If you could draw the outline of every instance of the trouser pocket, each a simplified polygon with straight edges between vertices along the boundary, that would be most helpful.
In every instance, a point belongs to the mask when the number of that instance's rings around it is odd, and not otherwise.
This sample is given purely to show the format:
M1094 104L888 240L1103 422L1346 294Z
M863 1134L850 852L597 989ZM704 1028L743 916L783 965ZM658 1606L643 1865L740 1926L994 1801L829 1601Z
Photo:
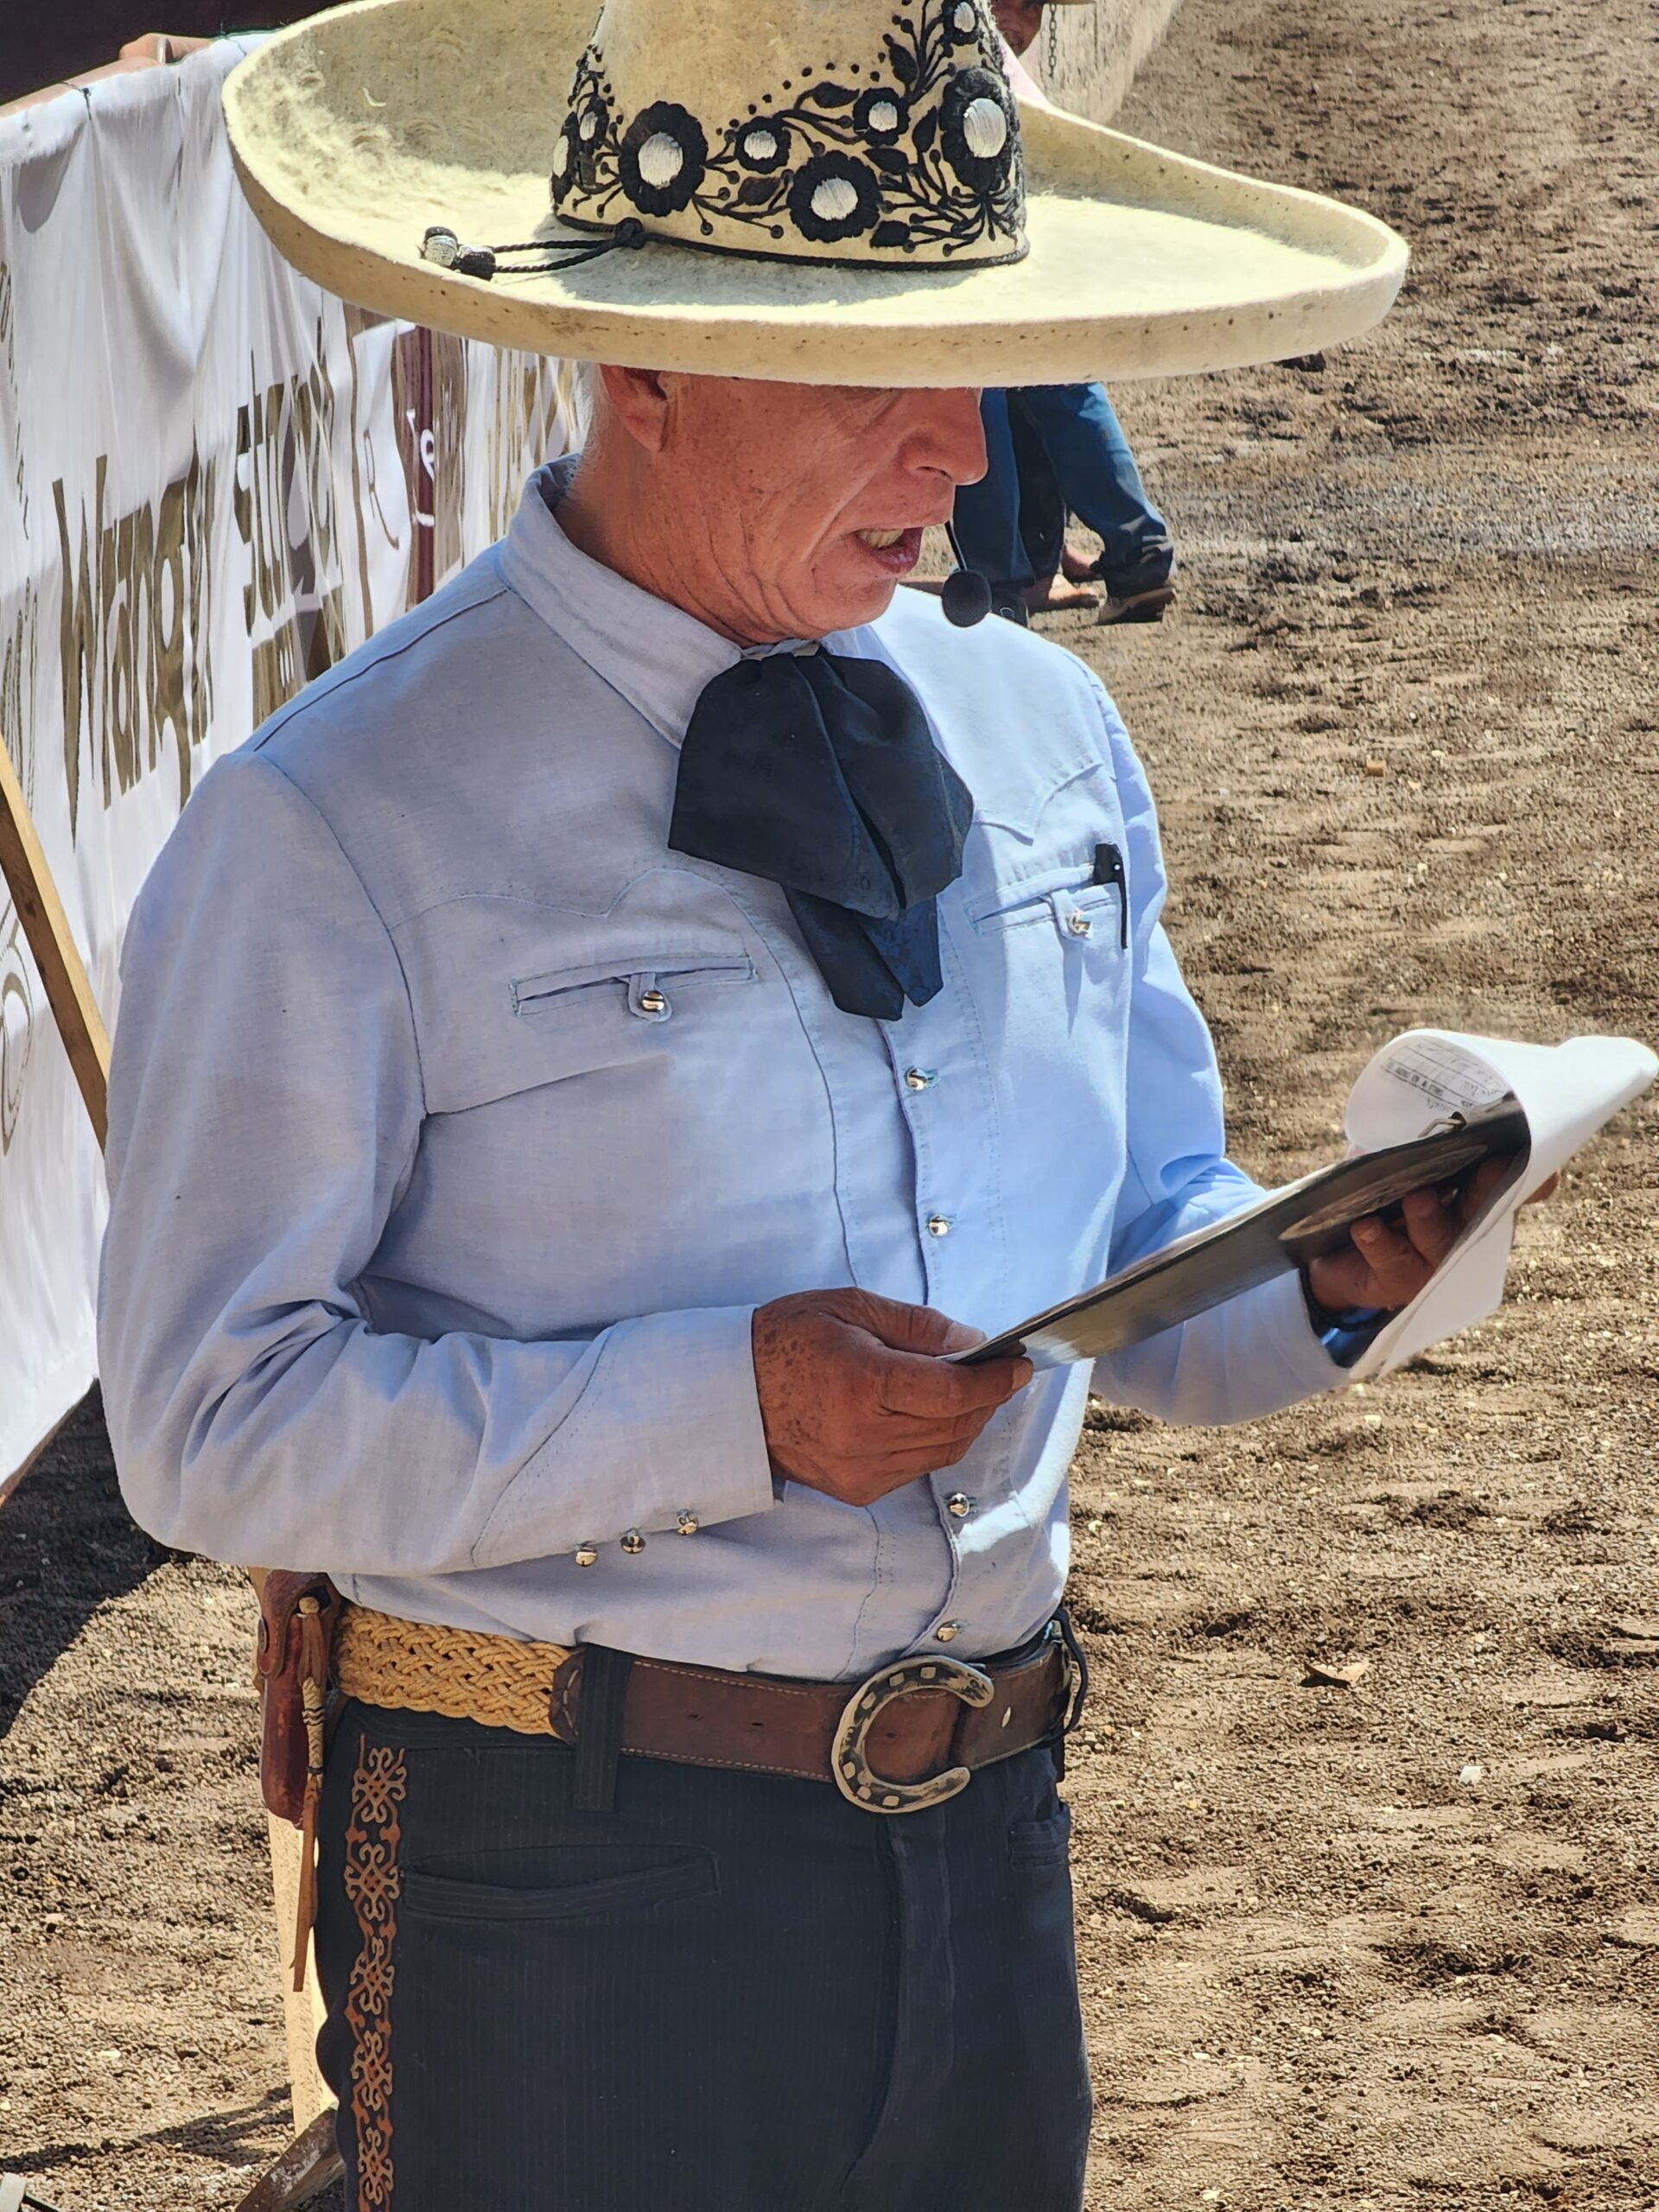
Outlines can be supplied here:
M414 1919L510 1923L589 1920L648 1913L661 1904L717 1893L720 1881L710 1853L696 1848L578 1844L474 1853L467 1872L459 1875L429 1866L412 1866L403 1878L405 1911Z

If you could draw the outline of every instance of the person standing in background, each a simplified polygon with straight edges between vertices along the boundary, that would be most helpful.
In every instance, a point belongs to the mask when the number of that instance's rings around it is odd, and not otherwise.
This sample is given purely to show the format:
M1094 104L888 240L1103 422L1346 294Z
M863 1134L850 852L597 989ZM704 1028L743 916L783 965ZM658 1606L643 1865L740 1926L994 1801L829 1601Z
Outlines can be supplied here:
M981 404L988 458L986 475L957 493L951 526L962 563L988 577L995 611L1021 621L1027 609L1054 609L1096 604L1084 581L1092 576L1106 585L1096 620L1102 624L1158 620L1173 601L1174 550L1166 522L1152 504L1105 390L1098 382L985 391ZM1021 99L1049 104L1018 57L1032 47L1042 26L1046 0L990 0L1010 82ZM1097 560L1064 580L1064 510L1069 508L1102 539ZM1033 541L1053 541L1054 531L1033 528L1030 510L1053 505L1056 486L1061 506L1058 574L1033 559Z

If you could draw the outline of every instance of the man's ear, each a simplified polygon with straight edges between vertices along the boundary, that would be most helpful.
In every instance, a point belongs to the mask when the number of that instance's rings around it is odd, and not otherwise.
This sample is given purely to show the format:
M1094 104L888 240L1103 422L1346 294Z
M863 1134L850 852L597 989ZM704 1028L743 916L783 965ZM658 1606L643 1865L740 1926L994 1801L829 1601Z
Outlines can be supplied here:
M665 442L670 401L663 372L602 364L597 372L608 405L614 416L642 448L652 453L660 452Z

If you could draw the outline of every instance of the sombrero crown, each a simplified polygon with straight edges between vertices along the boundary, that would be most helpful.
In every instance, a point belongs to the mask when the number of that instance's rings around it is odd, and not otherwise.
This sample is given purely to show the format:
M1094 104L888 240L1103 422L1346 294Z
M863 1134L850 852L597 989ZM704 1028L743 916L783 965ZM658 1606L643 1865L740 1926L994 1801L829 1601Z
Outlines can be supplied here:
M983 0L607 0L596 24L588 0L359 0L278 33L231 76L225 96L232 151L249 199L281 251L316 281L365 306L500 344L637 365L841 385L1015 385L1211 368L1295 354L1357 334L1387 310L1404 272L1403 244L1375 218L1300 190L1239 176L1011 97Z
M939 267L1018 259L1025 251L1024 193L1019 121L990 23L977 0L924 0L896 14L886 0L798 0L721 20L709 10L609 0L576 67L569 106L553 149L551 189L556 213L575 226L608 226L632 214L653 234L726 251L797 260Z

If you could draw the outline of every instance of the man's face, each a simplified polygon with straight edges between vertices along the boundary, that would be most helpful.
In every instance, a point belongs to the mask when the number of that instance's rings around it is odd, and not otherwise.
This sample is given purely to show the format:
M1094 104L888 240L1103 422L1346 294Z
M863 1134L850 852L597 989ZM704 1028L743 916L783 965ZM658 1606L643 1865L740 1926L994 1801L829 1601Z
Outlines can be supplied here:
M919 555L923 527L949 520L957 486L983 475L986 456L976 390L905 390L821 387L696 376L664 376L660 379L669 399L664 435L652 470L685 524L684 555L696 561L734 614L725 626L755 643L823 636L880 616Z
M1045 0L991 0L991 11L998 29L1016 56L1027 51L1037 36L1042 22Z

